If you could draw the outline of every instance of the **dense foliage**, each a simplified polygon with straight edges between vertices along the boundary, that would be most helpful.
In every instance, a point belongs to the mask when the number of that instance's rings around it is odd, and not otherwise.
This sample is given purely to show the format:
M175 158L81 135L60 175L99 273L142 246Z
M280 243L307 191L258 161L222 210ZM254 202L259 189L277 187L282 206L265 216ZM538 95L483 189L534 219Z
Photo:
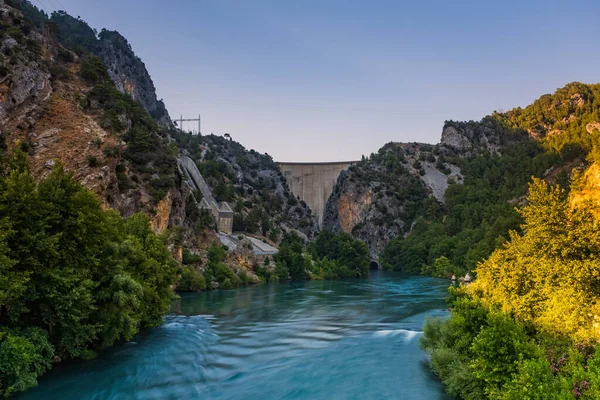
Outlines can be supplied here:
M519 211L524 221L522 233L511 232L509 241L476 268L477 280L466 288L451 291L452 316L446 321L432 320L426 323L422 345L431 355L431 366L447 386L449 393L467 399L563 399L584 398L595 399L600 397L600 353L596 346L600 333L597 320L599 315L600 235L598 228L599 207L597 185L598 165L593 165L584 175L573 178L571 195L559 186L552 186L541 180L534 180L530 187L527 206Z
M600 89L600 84L585 84L577 82L573 82L559 89L555 93L542 96L532 104L524 108L517 108L497 116L504 120L512 126L528 130L535 135L543 137L544 145L549 149L561 153L564 157L572 159L578 156L585 156L591 149L600 136Z
M225 263L227 255L227 247L220 245L211 245L206 252L206 263L203 264L201 256L184 249L182 262L184 264L178 286L178 290L183 291L196 291L216 289L230 289L251 283L258 283L242 268L234 270Z
M346 234L335 234L323 229L315 239L306 248L302 239L297 234L285 234L279 248L279 252L274 258L276 267L271 271L261 268L257 271L264 279L272 281L283 281L290 280L299 281L311 279L326 279L359 278L368 276L369 260L368 248L365 243Z
M424 203L428 208L421 211L421 215L409 236L390 241L382 253L380 260L383 267L411 273L425 272L440 276L455 274L462 274L475 268L477 262L485 258L499 245L507 240L509 230L518 229L521 219L514 209L514 200L523 195L532 176L541 177L545 171L560 160L558 156L544 151L537 143L531 141L514 143L504 150L502 155L491 155L487 153L462 160L463 184L451 184L446 193L444 206L438 206L432 203ZM450 261L444 269L434 268L434 263L441 257L445 257Z
M531 325L517 322L509 315L486 307L460 290L452 290L452 314L447 320L431 319L426 322L421 346L431 354L431 367L444 383L448 392L458 398L470 400L491 399L516 400L578 399L600 399L600 354L590 342L578 342L555 336Z
M60 10L52 13L50 20L53 23L58 27L59 36L58 38L65 47L79 54L90 53L94 53L98 46L97 32L90 27L87 23L79 18L74 18L64 11Z
M529 203L520 212L524 219L523 234L519 235L513 232L509 243L476 268L478 280L469 289L487 305L496 305L503 311L522 321L533 321L537 326L582 340L600 338L597 319L600 314L600 280L600 233L594 213L596 206L583 202L573 207L565 190L559 187L553 187L538 179L530 186Z
M323 229L309 246L312 257L316 261L313 270L313 274L322 279L361 277L367 277L369 266L369 254L368 249L365 243L359 240L354 239L349 234L343 233L335 234Z
M111 210L103 210L94 194L77 183L58 165L48 177L36 183L27 168L24 154L18 152L0 168L0 394L8 395L35 385L37 377L51 367L52 358L90 357L94 350L112 345L117 340L129 340L141 327L159 325L172 297L170 287L175 278L177 266L166 247L151 230L148 219L140 213L124 220Z

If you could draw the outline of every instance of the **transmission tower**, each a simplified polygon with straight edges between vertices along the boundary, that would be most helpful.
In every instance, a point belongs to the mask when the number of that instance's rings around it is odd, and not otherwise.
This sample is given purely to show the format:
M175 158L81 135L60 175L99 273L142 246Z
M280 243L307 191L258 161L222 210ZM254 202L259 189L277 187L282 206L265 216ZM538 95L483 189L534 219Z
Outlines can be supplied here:
M202 116L198 115L198 118L190 118L184 119L182 115L181 114L179 121L179 128L183 133L183 122L198 122L198 127L197 134L200 135L201 133L201 117Z

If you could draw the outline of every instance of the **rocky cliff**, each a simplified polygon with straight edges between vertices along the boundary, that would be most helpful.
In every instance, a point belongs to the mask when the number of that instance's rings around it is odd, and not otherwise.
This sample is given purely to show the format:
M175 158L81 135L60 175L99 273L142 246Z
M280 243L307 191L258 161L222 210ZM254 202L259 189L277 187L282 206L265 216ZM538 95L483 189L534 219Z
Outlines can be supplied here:
M98 56L108 68L108 73L119 91L130 95L134 101L139 101L153 118L164 127L171 127L172 123L164 104L162 100L158 100L154 84L142 60L136 56L127 40L117 32L103 29L99 34L80 18L74 18L62 10L51 14L50 21L56 25L58 38L65 47L79 54L85 51Z
M501 196L518 193L517 197L505 199L513 206L522 202L527 187L513 187L511 182L521 182L520 178L504 176L505 172L497 169L506 162L521 164L534 174L552 182L566 184L573 168L585 169L586 157L600 142L600 85L589 85L573 82L551 94L542 96L524 109L518 108L505 112L495 112L479 121L456 122L447 120L442 128L441 141L438 145L390 143L340 176L326 208L325 227L331 230L348 232L368 243L372 257L376 259L389 240L409 234L416 221L436 209L443 214L452 208L470 206L444 203L446 190L453 184L463 184L464 166L468 164L470 179L485 184L479 191L503 187ZM450 236L455 234L451 227L447 227ZM510 165L503 165L506 170L512 169ZM524 171L514 171L515 177ZM483 177L484 170L489 177ZM458 222L449 220L448 224ZM470 219L465 215L462 220Z
M144 64L140 58L136 56L126 39L116 31L102 30L99 35L99 43L97 54L103 61L107 67L110 76L118 90L131 96L133 100L139 101L150 114L154 118L162 125L166 127L173 125L162 100L157 100L156 90L152 80Z
M31 155L31 170L38 179L48 174L55 163L60 162L71 172L77 180L95 192L103 203L116 209L125 217L141 210L152 215L157 231L164 231L168 225L184 219L186 195L176 168L177 149L169 148L169 136L142 107L128 95L120 93L112 82L101 62L89 54L79 55L63 46L51 29L38 29L22 11L3 3L0 7L0 49L2 53L0 60L0 141L8 151L18 145Z
M415 143L389 143L368 158L352 166L341 174L326 207L324 219L324 227L335 232L346 232L364 241L369 247L371 256L375 261L388 241L409 232L413 222L420 212L432 198L442 202L449 182L461 183L462 179L459 167L453 163L458 153L454 148L446 145L434 145Z
M81 183L96 193L104 206L113 208L126 217L138 212L144 212L150 217L154 231L162 234L170 244L176 258L182 259L182 248L204 257L208 246L220 243L210 218L201 212L193 198L191 189L176 165L179 149L172 135L177 136L162 102L156 100L154 85L143 63L135 55L126 40L116 32L104 31L99 35L82 20L62 12L54 13L50 19L26 0L14 0L0 4L0 153L20 146L30 157L31 170L37 179L49 174L55 164L60 162ZM199 163L208 163L209 159L216 158L233 171L241 205L238 213L256 234L280 238L283 230L297 229L308 237L315 234L309 208L301 204L289 205L280 197L289 192L271 159L252 151L242 157L219 151L220 145L216 139L208 140L206 161L201 157ZM234 271L245 271L250 280L256 280L252 268L257 262L252 255L236 254L227 257L226 262ZM213 189L226 188L219 196L226 196L230 187L228 181L216 182L212 179ZM244 162L261 167L247 169Z
M312 238L318 231L316 218L306 203L294 197L279 168L269 155L246 149L240 144L229 138L213 135L200 136L176 131L174 136L180 148L184 149L195 162L212 191L216 201L228 201L234 211L234 231L258 234L277 242L281 239L284 232L294 231L306 240Z

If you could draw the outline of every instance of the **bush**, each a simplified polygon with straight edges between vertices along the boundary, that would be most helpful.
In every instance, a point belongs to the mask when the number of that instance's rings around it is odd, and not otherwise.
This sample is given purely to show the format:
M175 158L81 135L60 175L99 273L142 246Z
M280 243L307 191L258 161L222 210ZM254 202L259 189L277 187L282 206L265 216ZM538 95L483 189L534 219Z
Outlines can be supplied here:
M14 39L21 44L23 43L25 35L24 34L18 27L15 26L11 26L6 30L6 34L10 36Z
M498 395L505 384L509 382L517 371L520 364L525 360L534 358L538 356L535 345L529 341L524 329L511 318L502 314L489 314L487 326L483 328L473 341L471 349L475 355L472 365L474 376L486 383L486 393L490 398Z
M99 58L95 56L89 55L81 61L80 69L79 73L82 78L88 81L93 84L97 84L111 80L105 65Z
M87 159L88 166L93 167L99 166L98 165L98 161L96 157L94 156L88 156Z
M37 377L50 367L50 360L54 354L64 359L83 357L92 350L110 346L119 340L130 340L140 328L159 325L170 304L171 288L176 276L176 263L162 241L152 232L148 218L142 214L136 214L125 220L113 211L103 209L95 194L74 181L58 164L47 177L35 182L23 160L25 156L16 147L9 163L0 163L0 289L0 307L2 314L0 329L0 392L5 395L34 385Z
M181 276L179 281L178 290L183 291L197 291L206 290L207 286L206 281L204 277L195 267L191 266L184 266L182 270Z
M201 261L201 257L199 254L195 254L191 252L190 253L190 249L184 248L182 252L182 262L184 265L193 264L199 264Z
M54 353L54 347L49 343L47 333L39 328L28 328L21 330L10 330L0 331L0 395L7 397L12 394L17 392L26 390L37 385L37 378L51 367L51 360Z

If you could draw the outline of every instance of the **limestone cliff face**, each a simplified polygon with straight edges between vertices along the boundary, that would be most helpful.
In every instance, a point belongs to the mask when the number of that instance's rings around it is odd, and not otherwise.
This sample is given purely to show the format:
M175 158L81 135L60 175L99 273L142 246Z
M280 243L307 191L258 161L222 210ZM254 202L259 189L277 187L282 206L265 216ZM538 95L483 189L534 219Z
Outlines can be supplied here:
M492 117L486 117L479 122L470 121L466 122L446 121L443 127L440 144L446 146L453 148L464 154L484 149L491 154L498 154L503 146L507 144L509 137L503 134L504 129L498 120ZM526 139L526 137L522 136L513 139Z
M106 207L112 207L125 217L141 211L147 213L151 219L156 232L162 232L174 226L190 227L189 232L194 232L193 221L188 221L186 214L187 200L191 192L176 175L172 166L163 162L159 173L142 175L134 169L131 161L123 156L129 146L125 136L132 123L126 113L117 115L125 130L118 131L106 126L103 106L89 100L94 85L80 77L81 57L63 47L56 37L36 28L20 10L0 2L0 23L12 28L8 34L6 30L0 32L0 46L3 56L0 60L0 151L6 150L11 151L17 144L29 154L31 171L38 180L46 176L59 161L67 171L71 172L76 180L97 194L99 201ZM159 199L151 182L160 178L173 180L165 195ZM169 139L154 132L150 132L157 146L164 149ZM184 239L189 242L194 239L188 235Z
M355 186L350 188L342 194L340 194L336 205L337 207L337 213L332 216L335 220L336 219L341 230L347 233L351 233L354 227L365 218L372 203L373 193L371 189L369 189L365 192L361 191L357 193L360 189Z
M350 167L341 173L325 208L324 227L335 232L346 232L363 241L368 245L372 259L376 260L388 241L397 237L408 233L418 213L430 196L442 202L450 180L461 184L462 178L459 168L450 162L457 153L451 147L412 143L389 143L370 157Z
M46 42L40 33L30 31L27 36L18 30L9 34L0 35L0 50L2 54L2 59L0 63L0 108L0 135L8 136L13 130L17 129L25 131L40 116L43 111L39 106L47 103L52 92L51 76L48 66L57 56L55 48L44 46ZM14 25L25 30L32 30L20 12L0 2L0 20L8 26ZM31 39L37 44L36 48L29 48L23 44L26 39Z
M153 82L142 60L135 55L130 45L124 37L115 31L102 30L99 36L99 44L96 53L103 61L106 65L110 76L119 90L130 95L135 100L140 102L144 107L158 122L164 126L171 126L172 122L162 100L157 100L156 90Z
M63 11L52 13L50 20L58 26L62 44L67 48L79 54L83 51L91 53L101 58L107 67L109 75L114 82L118 90L131 96L135 101L139 101L150 115L158 121L163 127L171 127L172 123L164 104L162 100L157 99L156 90L150 75L141 59L137 57L127 40L116 31L102 30L99 34L80 18L75 18Z
M450 125L445 125L442 131L441 143L464 151L470 149L472 145L472 143L469 139L467 134L462 130L457 129L457 127Z

